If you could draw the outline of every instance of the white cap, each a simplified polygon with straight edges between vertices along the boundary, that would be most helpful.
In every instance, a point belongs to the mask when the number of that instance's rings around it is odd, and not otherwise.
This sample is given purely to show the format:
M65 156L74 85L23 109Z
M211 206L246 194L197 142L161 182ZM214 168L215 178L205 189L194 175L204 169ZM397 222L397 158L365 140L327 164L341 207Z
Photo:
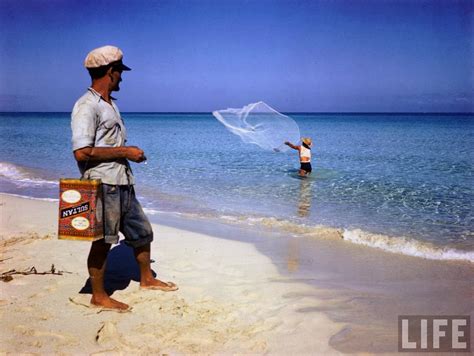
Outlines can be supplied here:
M118 47L108 45L106 46L100 47L93 50L87 55L85 59L84 64L86 68L96 68L108 65L116 62L116 64L126 71L131 69L122 63L123 53Z

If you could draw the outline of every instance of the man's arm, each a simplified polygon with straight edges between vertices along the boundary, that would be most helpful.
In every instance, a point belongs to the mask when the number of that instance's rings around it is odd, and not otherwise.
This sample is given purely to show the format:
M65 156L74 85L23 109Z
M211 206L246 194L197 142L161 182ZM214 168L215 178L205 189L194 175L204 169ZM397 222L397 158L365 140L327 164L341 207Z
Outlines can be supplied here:
M79 162L87 161L96 162L100 162L111 161L119 159L127 159L139 163L146 160L143 150L135 146L122 146L120 147L85 147L74 151L75 159Z
M299 146L296 146L291 143L287 141L286 143L285 141L285 145L286 145L293 149L298 150L299 150Z
M146 160L143 150L135 146L105 147L93 147L98 124L96 121L97 115L95 107L86 102L78 101L73 108L71 125L72 131L72 142L75 159L79 162L101 162L114 161L120 159L127 159L138 163Z

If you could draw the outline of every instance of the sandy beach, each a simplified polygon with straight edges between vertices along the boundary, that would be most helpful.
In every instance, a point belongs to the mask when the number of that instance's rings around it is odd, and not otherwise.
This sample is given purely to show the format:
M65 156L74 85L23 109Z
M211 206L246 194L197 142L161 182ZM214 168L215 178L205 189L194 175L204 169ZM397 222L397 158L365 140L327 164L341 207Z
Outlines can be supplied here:
M132 312L120 314L108 311L98 312L87 307L90 295L79 293L83 286L86 291L87 272L85 265L89 244L84 242L60 241L56 238L56 203L1 195L2 236L1 271L24 271L34 266L38 272L50 271L52 263L63 275L13 275L13 281L2 283L1 304L1 351L8 353L114 354L119 352L145 354L208 353L285 353L315 350L326 353L335 351L328 345L328 339L342 327L321 313L317 316L297 312L298 309L315 306L313 298L289 298L289 294L295 291L311 294L313 288L301 283L288 285L269 259L262 255L250 244L213 238L205 235L163 226L153 225L157 237L153 245L152 255L155 261L153 268L160 279L177 281L181 289L177 292L171 293L138 290L137 271L130 249L121 243L110 252L107 276L115 297L133 306Z
M118 1L0 0L0 138L0 356L16 355L212 355L329 356L335 355L474 354L474 0L154 0ZM115 245L93 244L85 239L103 239Z
M176 282L180 288L177 292L142 291L138 287L138 272L131 250L123 244L114 246L109 256L105 285L115 298L134 306L129 314L93 309L88 305L90 297L85 264L89 246L86 242L57 240L57 202L28 199L2 194L0 198L1 234L1 272L24 271L51 272L54 264L55 274L13 274L10 281L1 283L0 312L1 317L0 352L8 354L191 354L333 354L359 352L396 352L397 340L396 315L401 314L472 314L472 283L474 271L470 263L434 261L388 253L331 239L302 241L265 236L235 228L189 221L154 224L155 240L152 245L153 269L159 279Z

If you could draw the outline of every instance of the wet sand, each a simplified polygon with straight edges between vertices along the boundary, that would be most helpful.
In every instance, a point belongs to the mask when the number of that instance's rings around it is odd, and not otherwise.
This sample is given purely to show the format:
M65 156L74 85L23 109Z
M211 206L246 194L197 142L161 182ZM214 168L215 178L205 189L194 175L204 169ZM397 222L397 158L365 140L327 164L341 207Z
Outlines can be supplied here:
M432 260L387 252L369 247L347 243L331 230L321 229L320 236L298 237L280 233L239 227L207 221L175 219L168 217L155 218L162 224L169 223L184 229L203 232L212 236L251 243L263 254L269 257L280 273L287 278L284 283L291 284L303 283L316 287L310 294L294 291L287 294L289 302L303 298L314 299L315 306L299 309L298 312L308 314L323 312L333 321L344 324L340 331L330 337L330 344L335 350L345 353L361 352L378 353L396 353L398 349L398 315L469 315L474 319L474 266L471 262L458 261ZM470 338L474 339L473 329Z

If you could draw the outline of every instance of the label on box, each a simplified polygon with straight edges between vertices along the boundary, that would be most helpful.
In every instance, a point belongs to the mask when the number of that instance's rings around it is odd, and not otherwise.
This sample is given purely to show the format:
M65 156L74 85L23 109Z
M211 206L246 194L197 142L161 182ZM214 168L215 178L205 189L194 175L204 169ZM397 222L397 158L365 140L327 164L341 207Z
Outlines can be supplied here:
M81 194L76 190L72 189L64 191L61 195L61 199L66 202L71 204L79 202L81 198Z
M88 229L90 225L89 220L83 217L75 217L77 218L73 218L71 222L72 227L76 229L77 230L84 230Z
M61 210L61 218L65 218L80 214L88 211L90 207L89 202L85 202L85 203L78 205L78 206L66 208Z

